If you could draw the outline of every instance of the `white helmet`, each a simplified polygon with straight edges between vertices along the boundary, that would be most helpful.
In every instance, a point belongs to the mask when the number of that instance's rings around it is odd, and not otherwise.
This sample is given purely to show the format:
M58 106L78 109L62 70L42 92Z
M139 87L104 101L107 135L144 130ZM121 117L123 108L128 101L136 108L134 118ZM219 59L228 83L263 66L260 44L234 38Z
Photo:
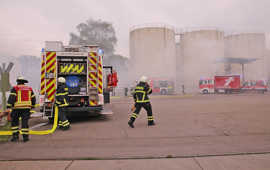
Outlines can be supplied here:
M59 83L65 83L66 81L64 77L59 77L58 80Z
M140 82L147 82L147 77L146 76L142 76L140 79Z
M19 76L16 81L17 82L28 83L28 79L27 81L23 76Z

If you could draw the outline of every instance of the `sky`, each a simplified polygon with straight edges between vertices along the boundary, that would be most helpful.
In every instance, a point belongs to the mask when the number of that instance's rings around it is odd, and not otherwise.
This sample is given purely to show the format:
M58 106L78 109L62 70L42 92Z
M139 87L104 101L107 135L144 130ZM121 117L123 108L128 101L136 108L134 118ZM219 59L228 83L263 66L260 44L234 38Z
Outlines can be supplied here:
M157 24L164 24L180 28L188 29L192 27L215 27L228 32L270 32L270 1L268 0L116 0L112 1L106 0L48 0L44 1L38 0L0 0L0 18L1 22L0 29L0 56L11 56L30 55L39 56L45 41L63 41L66 46L70 38L70 32L76 33L76 26L90 18L95 19L100 19L112 23L115 29L118 40L116 48L116 53L129 57L129 32L132 27L138 25L144 25L152 23Z

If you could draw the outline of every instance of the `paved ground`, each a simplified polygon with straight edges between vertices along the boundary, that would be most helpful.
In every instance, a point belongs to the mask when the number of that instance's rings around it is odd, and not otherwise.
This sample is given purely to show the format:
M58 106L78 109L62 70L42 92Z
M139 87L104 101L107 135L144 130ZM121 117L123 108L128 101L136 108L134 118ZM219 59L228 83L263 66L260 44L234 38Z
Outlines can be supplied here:
M97 118L76 118L72 123L72 128L70 132L56 131L54 134L45 136L31 136L31 141L27 143L1 143L0 146L0 169L9 165L8 167L23 167L27 165L28 169L36 169L37 164L46 169L51 169L50 166L56 164L54 169L77 169L80 167L100 167L97 169L114 169L155 169L169 169L180 169L179 167L186 169L225 169L270 169L270 164L268 163L270 159L270 127L269 123L270 119L269 94L236 94L232 95L218 95L152 96L152 102L155 119L158 124L154 127L147 127L146 115L144 110L136 121L134 130L127 126L128 115L132 102L132 98L117 98L113 99L113 108L114 115ZM48 126L39 129L49 128Z
M53 169L62 170L87 170L91 169L106 170L117 170L121 169L126 170L162 170L166 169L171 170L269 170L270 166L270 154L266 154L262 155L253 155L229 156L207 157L180 158L160 159L139 159L117 160L62 160L50 161L46 160L40 161L0 161L0 169L11 170L49 170Z

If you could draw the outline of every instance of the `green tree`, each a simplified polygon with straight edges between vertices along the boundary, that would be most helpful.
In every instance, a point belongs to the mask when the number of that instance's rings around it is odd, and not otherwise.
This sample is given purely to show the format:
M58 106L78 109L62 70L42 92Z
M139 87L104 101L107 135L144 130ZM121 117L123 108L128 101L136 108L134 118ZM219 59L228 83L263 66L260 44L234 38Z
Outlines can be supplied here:
M41 64L41 58L35 56L31 56L26 55L22 56L19 56L17 59L17 61L20 66L21 70L20 69L20 74L29 80L29 84L34 90L39 89L40 84L40 80L41 72L40 74Z
M115 54L115 46L117 42L117 38L115 32L115 30L112 24L108 22L100 20L88 19L85 23L81 23L76 27L78 32L78 34L72 33L70 33L70 39L69 44L72 45L99 45L104 51L104 65L111 65L118 73L119 79L119 83L123 82L126 79L128 67L127 66L127 58L117 54Z
M72 45L84 44L91 45L98 45L104 50L105 54L105 56L109 56L113 55L117 41L114 28L111 23L105 21L99 20L88 19L85 23L81 23L76 27L78 32L78 34L72 33L70 33L70 40L69 44Z

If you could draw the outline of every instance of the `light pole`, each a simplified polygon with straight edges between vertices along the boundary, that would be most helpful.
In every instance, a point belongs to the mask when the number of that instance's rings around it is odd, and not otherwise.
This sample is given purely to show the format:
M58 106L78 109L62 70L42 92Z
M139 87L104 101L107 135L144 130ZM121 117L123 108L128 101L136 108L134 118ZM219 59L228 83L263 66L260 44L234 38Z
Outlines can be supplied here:
M11 70L14 64L11 62L9 63L7 68L5 68L6 64L4 63L2 63L2 68L0 65L0 70L1 78L0 82L2 95L2 109L3 111L6 110L6 92L10 90L11 87L9 79L9 73Z

